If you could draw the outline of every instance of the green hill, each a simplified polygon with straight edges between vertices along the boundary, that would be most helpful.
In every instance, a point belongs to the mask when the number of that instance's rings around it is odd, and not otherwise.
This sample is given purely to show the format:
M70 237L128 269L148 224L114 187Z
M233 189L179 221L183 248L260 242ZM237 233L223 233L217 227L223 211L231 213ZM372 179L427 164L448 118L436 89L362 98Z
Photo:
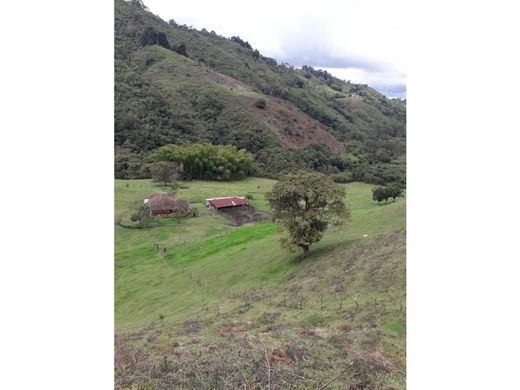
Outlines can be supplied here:
M263 56L240 37L226 38L205 30L200 31L163 20L149 12L139 1L115 0L115 121L116 177L122 178L141 177L145 174L142 168L152 150L169 143L206 142L235 145L255 154L255 175L275 178L280 173L304 166L328 173L346 172L344 179L371 182L404 181L405 125L405 102L389 99L367 86L342 81L323 71L307 67L297 69Z
M203 216L179 219L165 218L146 228L134 229L115 226L115 259L116 385L120 388L156 389L185 388L209 389L235 387L267 388L269 380L273 388L286 388L290 382L297 388L319 388L344 370L349 369L333 385L342 384L343 388L404 388L405 346L405 199L399 198L393 203L379 205L371 199L371 186L363 183L346 184L348 203L352 211L352 220L339 230L328 232L322 241L313 246L311 256L303 261L299 252L292 253L280 247L276 227L271 221L237 228L220 216ZM195 181L183 184L176 196L188 200L192 208L204 210L204 198L234 194L249 194L255 207L268 212L263 195L274 185L274 180L249 178L238 182ZM148 180L116 180L116 218L127 213L151 193L165 190ZM268 374L266 354L270 365Z
M220 389L229 388L400 389L405 387L405 199L380 205L372 200L372 183L405 182L405 129L406 101L388 99L368 86L342 81L327 73L307 66L298 69L262 55L245 40L167 22L149 12L140 0L115 0L115 372L116 389ZM276 226L270 219L238 227L222 216L211 213L204 204L205 198L235 195L247 196L256 209L270 214L264 197L281 173L306 168L329 174L346 189L352 219L342 227L329 230L321 241L313 246L308 259L281 247ZM253 154L252 176L240 181L180 181L176 197L187 200L196 216L155 218L141 223L131 218L150 194L168 190L148 179L147 164L152 153L163 145L191 143L232 144ZM197 170L204 164L193 157Z

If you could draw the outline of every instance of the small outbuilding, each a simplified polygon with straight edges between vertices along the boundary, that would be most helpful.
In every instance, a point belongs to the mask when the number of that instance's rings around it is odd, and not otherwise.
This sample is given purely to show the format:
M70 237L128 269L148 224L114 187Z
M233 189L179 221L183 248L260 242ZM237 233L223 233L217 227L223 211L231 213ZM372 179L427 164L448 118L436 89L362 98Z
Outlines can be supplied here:
M206 205L210 208L217 209L217 210L225 208L235 207L242 206L249 206L249 200L244 197L233 196L235 197L226 197L214 198L206 199Z
M175 212L176 208L176 201L174 196L166 194L156 194L147 199L144 200L144 204L149 208L151 216L166 216L171 214Z

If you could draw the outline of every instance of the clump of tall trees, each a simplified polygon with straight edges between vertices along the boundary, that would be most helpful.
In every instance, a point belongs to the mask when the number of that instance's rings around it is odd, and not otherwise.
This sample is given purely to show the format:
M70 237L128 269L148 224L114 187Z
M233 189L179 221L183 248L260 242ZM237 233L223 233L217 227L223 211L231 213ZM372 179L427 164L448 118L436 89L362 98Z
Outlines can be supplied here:
M240 150L234 146L228 145L197 144L176 145L172 144L161 147L151 155L150 160L155 163L162 161L175 162L184 179L229 180L244 178L250 174L253 161L253 155L242 149Z
M345 188L336 183L329 177L321 173L300 171L286 175L273 186L272 191L266 195L267 202L276 213L279 218L278 225L288 234L281 239L282 246L290 248L298 247L302 249L304 258L309 255L311 245L321 240L326 230L331 226L340 226L350 219L350 211L345 202L346 193Z
M169 43L165 33L163 32L157 31L151 27L147 27L141 35L140 42L141 46L145 46L157 44L167 49L171 49L170 43Z
M393 202L394 202L397 197L401 197L403 194L403 190L400 184L396 183L392 184L387 186L382 186L376 187L372 189L373 199L379 203L380 203L384 200L386 204L391 197Z

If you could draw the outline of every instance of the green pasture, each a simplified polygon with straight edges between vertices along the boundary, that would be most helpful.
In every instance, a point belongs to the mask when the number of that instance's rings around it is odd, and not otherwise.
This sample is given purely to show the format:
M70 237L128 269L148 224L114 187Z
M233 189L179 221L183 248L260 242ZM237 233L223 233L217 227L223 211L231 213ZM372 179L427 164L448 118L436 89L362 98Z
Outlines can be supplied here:
M161 221L165 225L143 229L130 229L115 225L115 308L116 330L136 329L154 321L162 314L172 321L188 318L212 305L225 304L230 296L235 296L242 291L254 288L282 288L291 276L307 265L318 266L323 257L340 251L361 240L370 240L380 235L405 227L405 200L400 199L386 205L379 205L371 199L371 186L363 183L351 183L346 185L348 203L352 211L352 218L342 229L328 231L323 240L312 247L313 255L302 264L299 252L292 252L279 246L276 224L270 222L242 227L231 227L225 218L217 216L190 217L177 220L170 218ZM191 207L203 208L205 198L233 195L253 195L252 203L259 209L268 211L263 195L272 188L274 181L269 179L249 178L238 182L217 182L203 181L183 182L177 193L177 198L189 200ZM115 210L116 216L141 203L144 198L155 192L165 192L169 190L148 180L115 180Z

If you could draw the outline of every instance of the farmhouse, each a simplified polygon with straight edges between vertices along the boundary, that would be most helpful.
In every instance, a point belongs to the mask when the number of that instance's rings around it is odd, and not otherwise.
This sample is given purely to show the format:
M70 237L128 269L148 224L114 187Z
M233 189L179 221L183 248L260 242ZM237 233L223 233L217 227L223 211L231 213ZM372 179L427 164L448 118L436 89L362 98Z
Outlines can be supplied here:
M189 210L189 206L187 201L181 200L176 200L174 196L162 193L164 194L156 194L144 200L144 204L150 211L150 216L166 216L176 212L185 213Z
M247 199L243 197L233 196L235 197L226 197L214 198L206 199L206 205L210 208L216 209L218 210L226 208L241 206L249 206L249 203Z

